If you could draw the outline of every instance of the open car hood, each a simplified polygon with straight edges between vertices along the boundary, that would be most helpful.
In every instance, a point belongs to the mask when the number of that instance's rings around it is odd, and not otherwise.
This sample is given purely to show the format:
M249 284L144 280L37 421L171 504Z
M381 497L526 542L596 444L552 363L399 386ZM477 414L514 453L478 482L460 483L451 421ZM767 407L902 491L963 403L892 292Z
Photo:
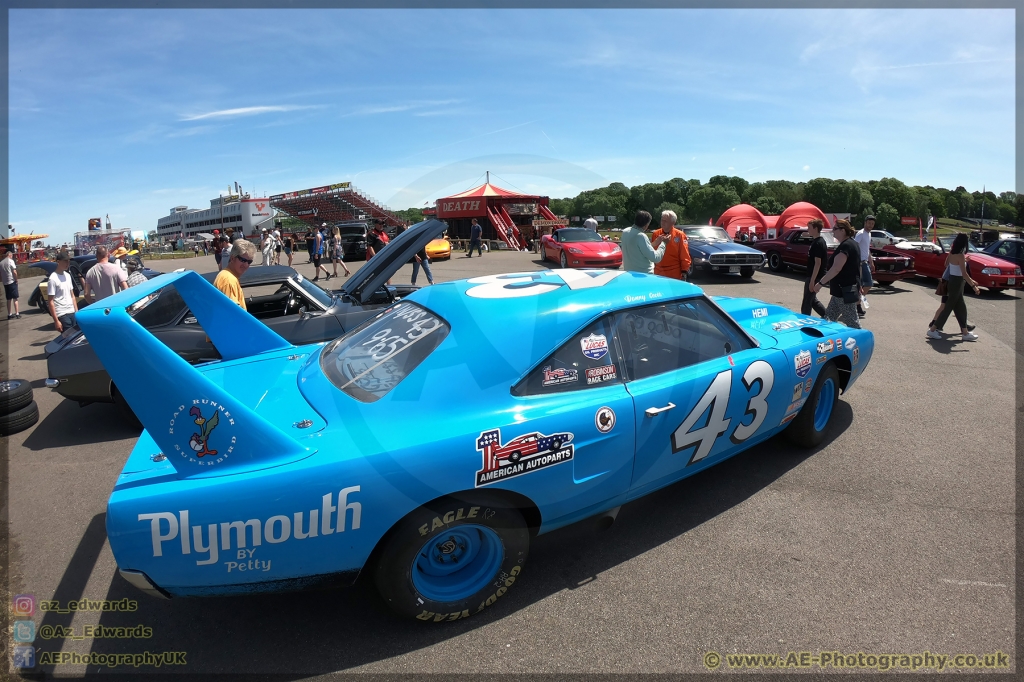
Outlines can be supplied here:
M431 241L439 237L448 227L445 222L434 219L429 219L412 226L391 240L386 247L376 254L353 276L340 288L340 292L361 303L366 303L377 289L390 279L398 269L411 260L416 253L422 249Z

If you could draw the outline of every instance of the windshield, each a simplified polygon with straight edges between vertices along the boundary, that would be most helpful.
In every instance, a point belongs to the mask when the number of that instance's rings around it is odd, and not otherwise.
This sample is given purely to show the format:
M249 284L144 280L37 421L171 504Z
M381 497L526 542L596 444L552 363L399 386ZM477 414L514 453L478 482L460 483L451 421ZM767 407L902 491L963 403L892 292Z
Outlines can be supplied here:
M325 309L330 307L333 301L333 296L326 292L318 286L307 280L301 275L296 275L294 281L309 297L313 299Z
M602 236L588 229L564 228L557 231L558 240L563 243L586 242L599 242L604 241Z
M366 228L361 225L355 225L353 226L340 226L339 231L341 236L365 236Z
M946 252L949 252L952 246L955 236L945 236L939 237L939 241ZM980 250L974 245L968 242L967 247L967 252L980 252Z
M447 323L429 311L413 303L403 301L326 346L321 357L321 368L332 384L356 400L369 403L379 400L411 373L446 337L449 331Z
M732 241L725 229L720 227L706 226L708 227L688 227L683 230L687 237L692 239Z

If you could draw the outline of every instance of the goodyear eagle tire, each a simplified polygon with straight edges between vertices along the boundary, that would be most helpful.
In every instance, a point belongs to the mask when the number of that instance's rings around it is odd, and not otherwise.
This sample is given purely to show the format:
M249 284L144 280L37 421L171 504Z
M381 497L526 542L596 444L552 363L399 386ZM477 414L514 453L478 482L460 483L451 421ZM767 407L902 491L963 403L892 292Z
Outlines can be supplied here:
M399 614L424 621L437 623L462 619L479 612L492 605L508 591L518 579L528 554L530 534L523 516L518 510L492 500L478 499L472 502L445 497L414 510L393 528L380 554L374 575L376 585L385 602Z
M0 436L6 436L17 433L29 428L37 422L39 418L38 408L35 402L31 401L28 405L10 413L0 416Z
M31 385L28 381L20 379L11 379L0 381L0 415L6 415L21 409L33 402L33 390Z
M831 423L839 393L838 371L834 362L829 362L823 367L807 400L797 416L785 431L788 438L797 445L808 448L815 447L822 442Z

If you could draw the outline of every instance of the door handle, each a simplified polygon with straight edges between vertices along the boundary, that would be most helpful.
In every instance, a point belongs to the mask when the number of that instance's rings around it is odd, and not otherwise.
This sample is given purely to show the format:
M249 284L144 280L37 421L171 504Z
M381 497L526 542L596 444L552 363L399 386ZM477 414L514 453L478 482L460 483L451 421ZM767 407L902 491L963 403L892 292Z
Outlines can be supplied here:
M673 409L676 405L670 402L666 406L658 408L653 407L645 409L645 415L648 417L652 417L656 416L661 413Z

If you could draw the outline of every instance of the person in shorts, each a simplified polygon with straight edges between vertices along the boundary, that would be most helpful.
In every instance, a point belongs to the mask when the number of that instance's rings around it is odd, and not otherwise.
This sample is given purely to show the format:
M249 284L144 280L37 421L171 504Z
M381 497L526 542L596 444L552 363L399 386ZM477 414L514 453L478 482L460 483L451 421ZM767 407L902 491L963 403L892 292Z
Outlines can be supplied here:
M861 260L860 267L862 291L861 299L858 309L858 313L862 318L869 307L867 300L867 295L873 283L872 273L874 272L874 265L872 261L870 252L871 244L871 232L877 222L872 214L865 217L863 228L854 236L860 251Z
M290 268L292 266L293 252L292 254L294 241L291 234L287 234L283 240L283 250L287 258L287 263Z
M0 262L0 279L4 285L5 297L7 301L8 316L7 319L20 319L18 279L17 272L17 266L14 260L14 255L13 250L7 250ZM12 312L12 303L13 305L13 315Z

